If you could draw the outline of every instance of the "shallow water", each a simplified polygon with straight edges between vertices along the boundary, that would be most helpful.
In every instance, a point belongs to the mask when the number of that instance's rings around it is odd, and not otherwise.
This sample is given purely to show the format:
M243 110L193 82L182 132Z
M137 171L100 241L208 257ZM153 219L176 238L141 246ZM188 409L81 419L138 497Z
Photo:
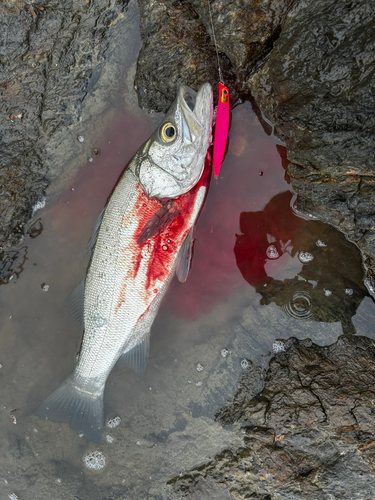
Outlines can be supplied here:
M212 181L207 200L196 227L193 264L187 283L173 282L152 328L150 357L143 381L126 368L115 368L108 380L105 396L105 417L121 417L118 427L105 429L101 442L95 445L80 438L68 426L39 419L32 413L38 405L73 369L81 338L80 329L63 308L66 297L84 275L87 264L85 249L93 224L123 169L138 148L155 128L156 117L128 105L112 113L112 122L101 142L92 139L93 146L101 152L85 165L58 196L47 200L46 206L36 212L24 241L15 249L4 251L0 277L1 324L2 340L0 355L2 385L0 446L4 452L0 464L0 499L15 493L19 499L45 499L78 498L82 500L163 498L163 488L170 478L210 457L225 447L235 445L239 439L233 430L224 429L212 419L216 411L235 391L238 378L247 365L284 347L282 341L294 336L300 339L309 338L321 345L331 344L343 333L375 337L371 327L375 316L374 304L362 282L363 273L359 251L337 230L318 221L299 217L293 211L294 200L282 166L285 152L278 140L264 132L248 102L233 110L228 151L219 179ZM95 450L105 456L105 467L99 471L87 468L83 458Z

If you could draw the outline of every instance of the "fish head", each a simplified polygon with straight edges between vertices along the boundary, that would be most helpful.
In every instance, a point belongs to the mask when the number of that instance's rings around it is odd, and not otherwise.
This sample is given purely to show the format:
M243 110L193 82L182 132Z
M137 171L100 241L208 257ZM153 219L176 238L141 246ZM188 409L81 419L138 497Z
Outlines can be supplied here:
M199 180L203 172L206 153L208 148L212 141L213 94L211 85L206 83L201 86L197 92L184 85L180 87L176 99L158 128L144 146L140 157L140 163L138 173L141 185L149 197L164 198L175 198L191 190Z

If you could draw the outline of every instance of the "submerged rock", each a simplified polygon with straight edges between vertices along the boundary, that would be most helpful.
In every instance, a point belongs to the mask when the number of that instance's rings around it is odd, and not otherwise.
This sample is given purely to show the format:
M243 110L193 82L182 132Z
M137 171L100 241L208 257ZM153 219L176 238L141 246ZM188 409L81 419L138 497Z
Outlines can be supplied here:
M375 375L375 350L373 341L367 337L341 336L335 344L323 348L307 340L289 339L284 345L286 352L280 352L271 360L267 374L263 383L263 369L252 366L241 378L238 390L233 399L217 413L216 418L223 425L237 425L239 433L243 434L243 447L224 450L208 462L172 479L169 483L176 493L189 497L201 480L207 477L215 480L223 489L228 488L233 498L321 500L339 496L344 499L354 499L361 491L361 498L372 498L375 494L375 392L373 388ZM259 384L263 386L254 397L254 390Z
M92 2L44 0L36 3L19 0L0 3L0 95L1 99L0 116L0 208L0 247L16 244L24 233L24 225L32 215L32 207L43 198L49 182L48 175L49 166L46 160L46 145L57 147L51 140L57 131L68 128L72 123L77 122L81 107L88 91L95 83L100 75L102 59L108 44L107 31L121 16L129 0L112 1L106 4L98 0Z

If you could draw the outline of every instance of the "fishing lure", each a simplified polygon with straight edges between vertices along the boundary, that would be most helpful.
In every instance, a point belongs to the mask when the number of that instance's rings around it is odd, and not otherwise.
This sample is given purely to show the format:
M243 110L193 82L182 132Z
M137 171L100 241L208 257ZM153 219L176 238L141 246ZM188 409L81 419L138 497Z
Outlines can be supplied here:
M213 162L214 178L218 177L225 153L226 146L229 127L230 112L229 89L219 81L219 96L216 120L214 139Z
M218 177L224 157L226 147L229 128L230 111L229 90L224 84L221 70L218 50L212 17L212 14L210 4L210 0L208 0L208 6L212 31L216 52L218 65L219 79L219 95L216 119L213 152L213 169L215 178Z

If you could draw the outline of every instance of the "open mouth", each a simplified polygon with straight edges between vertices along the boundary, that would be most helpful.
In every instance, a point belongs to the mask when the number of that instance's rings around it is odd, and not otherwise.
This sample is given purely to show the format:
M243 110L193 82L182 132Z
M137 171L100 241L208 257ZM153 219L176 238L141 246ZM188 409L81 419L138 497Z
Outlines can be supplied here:
M194 96L192 93L188 92L184 94L184 99L186 103L192 112L194 111L195 104L196 100L196 93Z

